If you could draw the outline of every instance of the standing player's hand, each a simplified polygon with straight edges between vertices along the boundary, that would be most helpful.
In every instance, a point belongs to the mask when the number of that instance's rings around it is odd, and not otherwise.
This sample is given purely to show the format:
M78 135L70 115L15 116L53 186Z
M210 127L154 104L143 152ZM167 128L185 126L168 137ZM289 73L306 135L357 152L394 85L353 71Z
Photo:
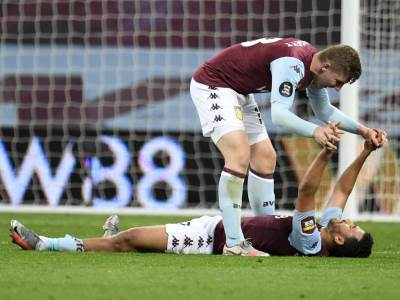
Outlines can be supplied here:
M339 124L339 122L333 123L329 122L325 127L320 127L316 128L313 135L315 140L329 151L333 151L337 149L337 144L340 140L340 136L341 132L339 131L337 127Z

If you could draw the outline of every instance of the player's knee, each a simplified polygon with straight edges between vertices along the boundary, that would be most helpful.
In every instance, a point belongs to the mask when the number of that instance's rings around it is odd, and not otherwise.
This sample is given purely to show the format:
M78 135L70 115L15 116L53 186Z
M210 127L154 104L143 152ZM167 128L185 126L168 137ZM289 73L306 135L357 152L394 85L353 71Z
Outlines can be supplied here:
M232 156L230 163L231 165L235 165L234 169L241 172L245 173L246 172L250 162L250 153L249 149L245 147L242 147L237 149L237 150Z
M111 236L111 241L113 249L113 251L118 252L122 252L135 251L136 249L136 233L135 228L131 228L116 235L112 237Z
M267 159L266 157L267 163L269 168L275 170L276 163L277 159L277 154L275 150L271 148L267 155Z
M271 149L264 149L266 150L261 152L259 151L256 156L251 158L251 167L256 171L262 173L273 173L275 170L277 155L274 149L270 148Z
M250 160L250 151L249 153L248 149L243 149L245 150L238 151L238 154L236 158L238 162L243 168L247 168L249 164Z
M270 148L268 152L267 156L268 155L270 160L276 162L277 158L277 154L275 150L272 147L271 150Z

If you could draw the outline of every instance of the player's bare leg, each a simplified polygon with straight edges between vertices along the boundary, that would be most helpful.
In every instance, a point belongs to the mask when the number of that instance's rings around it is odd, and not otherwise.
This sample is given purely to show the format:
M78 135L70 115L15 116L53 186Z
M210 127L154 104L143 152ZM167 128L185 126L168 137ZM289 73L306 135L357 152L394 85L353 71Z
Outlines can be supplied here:
M275 172L276 162L277 156L272 144L269 139L265 139L255 144L250 146L250 167L257 172L261 173L272 174Z
M276 153L269 139L266 139L250 146L250 167L248 179L248 195L251 208L255 215L271 215L275 213L275 205L274 182L273 174L275 170L276 160Z
M10 224L10 234L12 241L20 246L23 250L50 251L58 251L79 252L86 251L119 252L136 251L143 252L147 251L158 252L164 252L167 248L168 238L165 225L132 228L110 237L93 238L81 240L69 235L62 238L51 238L39 235L16 220L12 220Z
M83 239L84 251L110 252L144 252L148 251L155 252L165 252L167 248L168 236L165 225L160 225L158 226L151 226L132 228L109 237Z

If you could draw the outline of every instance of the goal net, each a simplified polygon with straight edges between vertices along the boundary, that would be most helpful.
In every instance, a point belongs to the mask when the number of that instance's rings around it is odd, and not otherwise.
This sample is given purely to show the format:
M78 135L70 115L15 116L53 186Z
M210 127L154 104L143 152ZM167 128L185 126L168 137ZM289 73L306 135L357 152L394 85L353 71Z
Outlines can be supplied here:
M359 185L360 196L359 208L361 212L365 212L400 215L400 178L399 161L400 147L399 143L400 131L400 73L398 67L400 60L400 37L398 33L400 26L400 2L392 0L362 0L360 10L361 28L360 36L363 65L363 75L361 81L361 86L359 106L359 112L360 120L366 123L371 127L377 127L384 128L389 134L389 143L384 149L377 152L369 161L368 167L364 169L362 179Z
M24 204L59 206L120 207L144 207L154 209L195 208L218 208L216 193L219 176L223 163L221 156L209 140L202 137L199 121L188 91L191 77L198 66L217 51L232 44L267 36L294 36L308 41L319 48L340 42L340 0L321 1L235 1L220 0L214 1L163 0L133 1L100 0L80 1L53 0L21 1L3 0L0 5L0 204L16 206ZM397 1L376 1L362 2L362 55L365 69L361 83L360 114L362 121L387 129L390 135L390 144L372 159L362 177L362 195L359 200L360 210L368 212L398 214L399 175L398 170L399 103L397 91L400 73L396 68L399 62L397 29L399 8ZM278 210L292 209L299 181L320 147L313 140L293 136L271 124L269 94L257 97L270 136L278 155L275 190ZM331 188L337 169L337 155L324 176L319 196L319 206L323 205ZM294 111L302 118L315 120L308 106L305 93L298 92ZM339 95L330 90L332 103L339 106ZM244 206L249 205L244 191Z

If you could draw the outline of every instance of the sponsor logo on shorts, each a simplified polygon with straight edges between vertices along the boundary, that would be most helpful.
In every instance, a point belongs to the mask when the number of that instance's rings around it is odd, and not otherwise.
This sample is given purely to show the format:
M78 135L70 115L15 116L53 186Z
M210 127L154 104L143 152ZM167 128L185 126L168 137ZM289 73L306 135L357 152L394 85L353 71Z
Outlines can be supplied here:
M214 119L214 122L219 122L223 120L226 120L220 115L216 115Z
M239 208L240 210L241 206L241 205L233 203L233 208Z
M206 241L207 246L209 246L213 241L213 236L212 238L209 234L208 237Z
M213 111L218 110L222 108L218 103L213 103L211 106L210 110Z
M316 224L315 219L312 215L301 220L301 228L303 233L309 234L313 233L316 228Z
M204 244L204 239L200 236L198 240L198 248L201 248Z
M208 89L213 90L218 90L218 88L213 86L208 86Z
M177 247L178 245L179 247L179 241L180 243L179 239L178 239L174 236L173 235L172 244L173 248Z
M184 244L184 248L188 247L193 245L193 240L188 237L185 235L185 238L183 242Z
M273 206L275 203L274 201L267 201L263 202L263 207Z
M235 106L234 109L235 109L236 117L241 121L243 121L243 112L241 107L239 106Z
M211 100L219 99L219 96L215 93L210 93L209 97L206 99L213 99Z
M283 82L279 87L279 92L282 96L286 97L290 97L292 95L293 91L293 86L291 82Z

